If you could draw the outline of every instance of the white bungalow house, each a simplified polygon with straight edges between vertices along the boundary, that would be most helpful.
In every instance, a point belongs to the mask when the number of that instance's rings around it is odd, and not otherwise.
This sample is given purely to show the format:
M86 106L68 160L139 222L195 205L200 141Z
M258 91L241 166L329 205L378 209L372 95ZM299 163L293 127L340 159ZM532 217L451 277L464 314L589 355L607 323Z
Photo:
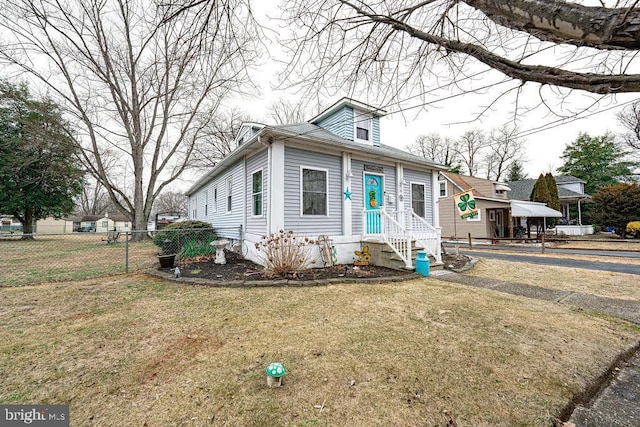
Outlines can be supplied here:
M440 233L437 204L438 174L444 167L398 149L380 143L380 118L387 112L351 99L344 98L308 122L275 126L247 123L240 129L235 149L190 188L186 193L189 198L189 218L210 222L220 236L240 240L245 257L259 262L255 245L263 236L283 230L290 230L309 237L327 236L337 253L337 262L348 264L354 261L354 251L369 245L372 263L385 265L389 259L397 259L403 267L412 268L415 249L425 249L435 261L440 261Z
M86 215L80 218L79 219L75 226L77 231L105 232L113 231L126 232L131 230L129 219L126 216L118 214L112 214L107 213L100 215Z

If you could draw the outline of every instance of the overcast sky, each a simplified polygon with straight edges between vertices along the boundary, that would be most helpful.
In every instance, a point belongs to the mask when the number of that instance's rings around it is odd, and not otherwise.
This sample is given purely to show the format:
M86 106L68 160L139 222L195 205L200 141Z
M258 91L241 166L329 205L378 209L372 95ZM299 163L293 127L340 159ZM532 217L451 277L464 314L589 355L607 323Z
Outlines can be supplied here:
M381 133L382 143L402 148L414 141L418 135L435 132L455 139L471 128L479 128L487 132L505 123L514 123L513 107L517 100L519 106L527 104L532 107L540 103L541 94L546 104L560 114L570 115L593 103L594 95L573 91L568 99L561 97L554 88L540 88L537 84L526 84L518 100L513 94L503 98L476 121L476 116L506 88L516 87L517 83L512 81L491 89L486 89L477 94L468 94L447 99L451 94L445 89L428 96L426 110L412 107L423 103L419 98L388 107L390 113L381 122ZM524 134L526 153L525 172L531 177L536 177L541 173L553 171L562 164L560 157L567 143L573 142L580 131L596 136L608 131L616 133L620 130L616 120L616 115L624 105L635 99L637 95L628 94L602 100L579 120L570 120L565 124L559 121L559 117L549 112L548 108L541 106L526 114L520 114L517 118L520 133ZM269 59L254 79L263 92L254 98L237 101L238 105L257 119L263 119L267 115L269 104L281 97L295 99L295 95L272 90L271 85L275 83L279 64ZM279 0L252 2L257 17L273 30L282 24L269 19L281 15L277 7ZM472 83L476 88L486 86L488 82L501 80L502 76L495 71ZM336 93L334 97L326 98L326 107L347 94ZM274 43L270 43L272 56L281 55ZM373 98L376 94L362 95L361 102ZM546 126L555 126L547 130L537 130Z

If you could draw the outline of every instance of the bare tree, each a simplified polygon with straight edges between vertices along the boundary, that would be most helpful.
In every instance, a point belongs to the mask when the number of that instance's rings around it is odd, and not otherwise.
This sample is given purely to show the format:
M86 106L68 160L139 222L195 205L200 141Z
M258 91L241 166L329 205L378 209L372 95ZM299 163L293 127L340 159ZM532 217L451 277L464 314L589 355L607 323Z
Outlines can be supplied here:
M457 154L466 168L466 172L471 176L477 176L480 169L483 153L488 145L487 137L482 130L474 129L465 132L459 139L457 146L458 150Z
M460 161L457 141L448 137L443 138L437 133L428 133L430 134L418 136L414 142L406 147L407 151L413 154L446 166L451 169L455 169L459 167Z
M347 88L355 94L365 90L377 94L378 102L405 99L410 95L426 100L435 89L451 85L462 92L489 88L498 84L509 83L503 93L519 94L524 83L531 82L599 94L610 94L640 91L640 74L633 73L638 63L637 50L640 46L640 33L637 29L640 13L637 0L600 1L601 7L588 7L574 1L540 0L289 0L283 8L283 19L295 26L290 39L285 44L292 59L282 75L283 84L306 86L333 92ZM557 98L567 93L551 89ZM502 73L502 80L494 73L490 69Z
M271 104L269 108L268 118L277 125L281 125L306 122L307 120L311 119L313 114L310 111L310 107L307 101L302 98L295 102L287 100L281 98Z
M195 146L191 165L197 168L211 168L234 149L233 143L243 123L253 121L248 114L236 108L221 111L214 119L210 120L203 130L203 136Z
M624 131L621 136L624 141L630 148L634 150L633 152L629 153L631 157L640 158L640 101L636 101L622 111L618 115L618 121L624 129Z
M106 190L100 183L100 182L92 177L86 180L84 187L78 198L77 205L78 213L85 215L97 215L106 212L111 203Z
M172 191L165 191L156 198L154 205L154 211L157 213L172 213L184 216L188 215L188 198L183 193Z
M524 156L523 150L524 140L517 137L518 132L517 127L505 125L497 129L492 130L487 148L487 152L484 157L484 161L486 169L486 178L493 180L498 181L506 174L512 163L523 160Z
M145 229L154 199L189 166L195 144L206 136L205 130L224 100L245 87L248 82L247 69L253 62L257 29L246 0L225 0L214 2L192 2L192 7L181 9L185 2L156 3L139 0L115 0L111 1L71 0L64 2L15 0L0 2L0 21L3 37L0 47L0 60L9 66L4 71L25 72L48 87L51 96L64 107L77 126L73 135L82 147L85 166L105 188L112 203L132 220L134 229ZM119 163L108 169L102 155L107 149L117 151Z

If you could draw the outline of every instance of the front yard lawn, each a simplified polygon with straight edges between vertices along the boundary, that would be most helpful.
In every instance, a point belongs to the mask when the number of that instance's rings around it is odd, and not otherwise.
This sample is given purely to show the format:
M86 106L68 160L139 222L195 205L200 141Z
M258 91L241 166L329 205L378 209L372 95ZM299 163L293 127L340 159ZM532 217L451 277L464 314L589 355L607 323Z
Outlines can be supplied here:
M639 328L614 319L594 317L561 305L442 282L434 278L378 285L343 284L308 288L210 288L163 282L144 275L123 275L83 281L0 289L0 403L70 403L72 425L225 425L237 426L296 425L439 426L446 424L445 410L451 411L459 426L547 426L575 394L605 371L618 354L634 345L640 337ZM273 361L282 362L288 371L281 388L268 389L264 368Z

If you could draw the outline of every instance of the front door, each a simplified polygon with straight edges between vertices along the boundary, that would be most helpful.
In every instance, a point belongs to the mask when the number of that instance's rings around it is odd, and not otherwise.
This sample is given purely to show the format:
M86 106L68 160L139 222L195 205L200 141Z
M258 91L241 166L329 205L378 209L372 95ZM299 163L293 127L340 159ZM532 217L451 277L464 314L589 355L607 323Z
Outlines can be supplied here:
M365 191L364 198L366 213L366 233L371 234L375 234L380 233L380 217L379 210L382 205L383 197L382 198L383 193L382 176L370 174L365 174L364 176L365 186L364 187Z
M497 210L496 213L496 227L498 231L498 237L505 237L504 228L504 222L503 211L501 210Z

